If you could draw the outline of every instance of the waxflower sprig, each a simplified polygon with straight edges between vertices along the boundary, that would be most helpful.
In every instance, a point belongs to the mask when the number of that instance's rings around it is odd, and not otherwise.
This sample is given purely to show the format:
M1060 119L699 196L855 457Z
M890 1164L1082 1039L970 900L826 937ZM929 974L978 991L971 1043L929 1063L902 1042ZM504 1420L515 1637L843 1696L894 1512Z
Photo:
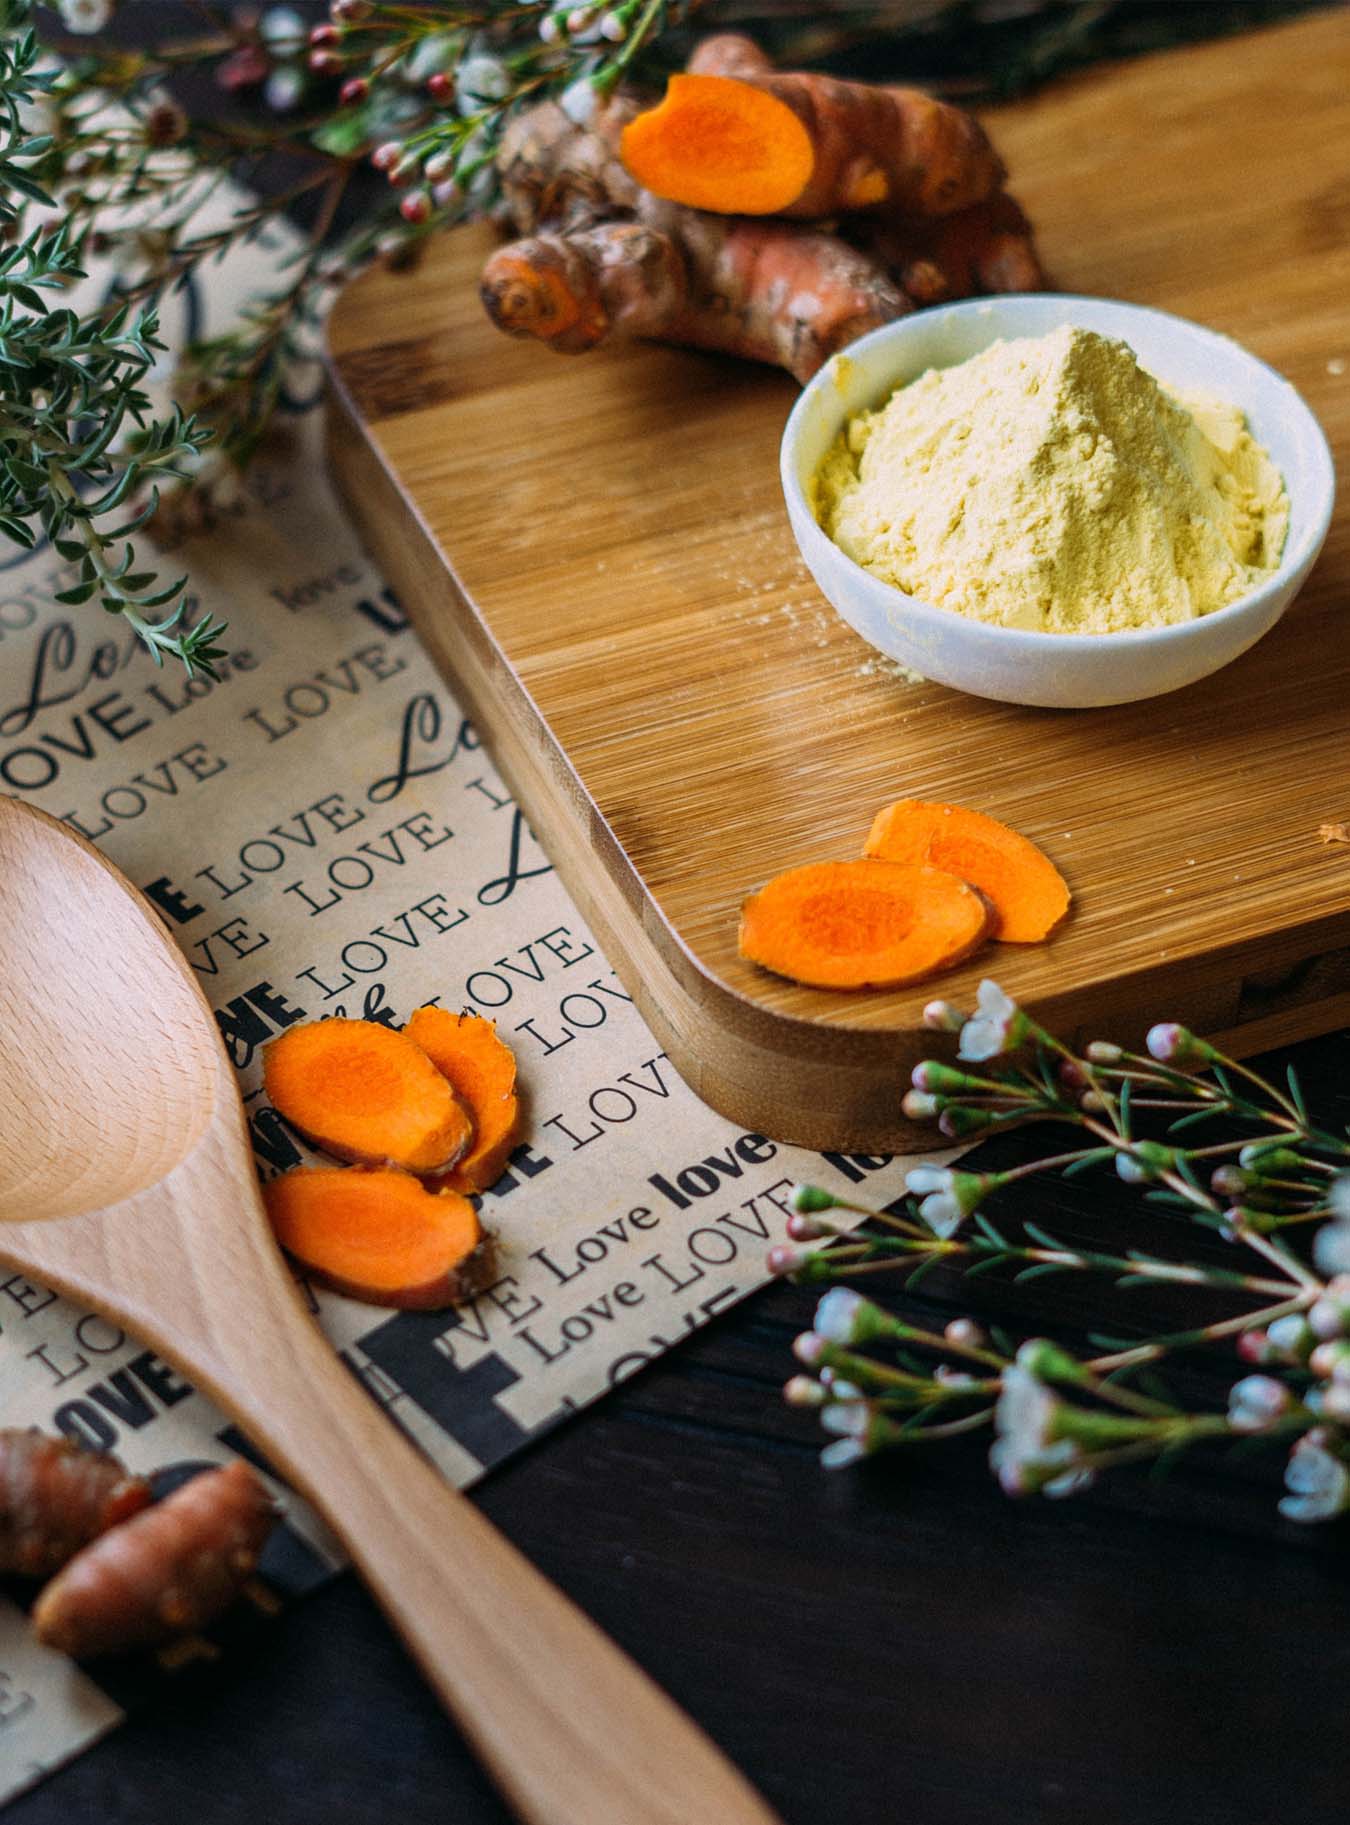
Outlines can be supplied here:
M115 0L62 0L59 12L71 36L58 42L63 65L44 96L46 134L39 175L68 229L118 265L122 298L154 302L301 207L311 212L296 259L229 325L184 350L176 391L182 405L216 433L212 456L192 469L198 491L232 492L231 471L249 460L315 349L315 328L330 292L373 256L399 263L413 257L428 233L493 204L495 147L513 111L546 94L585 96L612 88L641 54L698 10L702 0L617 0L609 6L556 6L544 0L331 0L327 19L311 25L294 7L198 5L199 32L130 52L101 36L116 14ZM204 72L245 110L190 114L177 98L179 78ZM221 221L218 199L224 180L260 192ZM351 202L351 179L372 166L390 187ZM268 180L280 158L299 171L282 186Z
M925 1009L925 1025L956 1037L956 1062L924 1061L914 1071L904 1110L956 1139L1038 1119L1079 1130L1081 1144L1000 1171L919 1165L908 1173L906 1200L876 1212L813 1186L795 1188L788 1242L771 1250L770 1267L805 1284L837 1281L794 1349L805 1370L786 1383L788 1402L816 1409L831 1440L822 1457L832 1467L903 1445L983 1431L991 1433L990 1464L1007 1493L1065 1496L1087 1488L1108 1469L1149 1459L1168 1460L1196 1444L1263 1439L1287 1448L1282 1514L1298 1522L1326 1519L1350 1507L1350 1140L1314 1122L1294 1073L1280 1087L1174 1022L1152 1027L1142 1054L1100 1041L1075 1054L992 982L985 981L970 1015L942 1001ZM1017 1341L969 1316L955 1319L940 1332L914 1325L862 1295L851 1282L897 1274L909 1290L939 1266L967 1278L999 1272L1021 1281L1053 1274L1099 1276L1109 1287L1182 1286L1222 1297L1230 1316L1137 1340L1093 1335L1090 1355L1040 1337ZM994 1220L988 1209L1013 1188L1049 1170L1069 1176L1104 1167L1208 1236L1211 1249L1173 1260L1139 1250L1090 1249L1067 1244L1024 1213ZM1200 1349L1237 1367L1224 1409L1191 1409L1151 1378L1158 1364ZM1208 1259L1215 1237L1242 1251L1230 1267ZM1238 1137L1200 1142L1196 1132L1221 1119Z

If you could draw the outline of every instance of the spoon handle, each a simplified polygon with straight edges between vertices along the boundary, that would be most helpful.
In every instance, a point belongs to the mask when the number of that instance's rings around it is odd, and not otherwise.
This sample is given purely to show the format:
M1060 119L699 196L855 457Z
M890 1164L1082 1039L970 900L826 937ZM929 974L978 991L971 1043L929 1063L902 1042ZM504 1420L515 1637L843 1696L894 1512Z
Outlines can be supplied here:
M691 1719L438 1474L345 1367L311 1318L270 1234L231 1082L222 1094L214 1130L173 1175L120 1205L63 1222L0 1225L0 1256L135 1331L235 1418L277 1468L324 1515L465 1737L527 1825L776 1825L775 1815Z
M518 1814L529 1825L775 1825L770 1809L690 1719L609 1639L434 1471L364 1393L311 1324L282 1370L269 1364L265 1402L240 1417L330 1523L439 1696Z

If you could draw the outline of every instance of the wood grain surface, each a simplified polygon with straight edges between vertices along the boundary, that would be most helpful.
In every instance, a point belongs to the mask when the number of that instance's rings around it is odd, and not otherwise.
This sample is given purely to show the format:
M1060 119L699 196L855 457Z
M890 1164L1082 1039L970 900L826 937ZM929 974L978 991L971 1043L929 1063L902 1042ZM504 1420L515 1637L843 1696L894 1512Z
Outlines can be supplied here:
M263 1207L235 1077L200 984L150 904L87 842L58 821L15 799L0 796L0 1263L133 1330L240 1424L274 1467L324 1515L468 1741L525 1825L681 1825L700 1817L738 1825L775 1825L775 1816L697 1727L442 1477L348 1371L311 1318L275 1244Z
M744 896L783 867L857 853L875 808L897 796L943 797L994 813L1042 843L1072 884L1076 910L1047 946L990 949L940 983L959 1002L987 972L1055 1024L1133 1038L1157 1005L1246 1052L1350 1019L1350 849L1320 843L1319 825L1350 816L1344 706L1350 687L1350 511L1343 497L1322 561L1286 621L1233 667L1186 691L1143 704L1069 714L1000 705L898 678L824 603L797 558L778 492L775 452L794 388L783 375L705 355L639 345L570 361L496 335L477 306L476 275L491 235L472 228L435 241L413 275L370 272L340 298L329 327L333 466L374 553L404 595L424 640L466 701L550 853L679 1068L706 1099L736 1119L798 1144L896 1147L914 1138L897 1116L896 1078L933 1043L915 1029L931 987L845 996L772 978L736 956L737 910ZM990 118L1060 287L1154 304L1227 331L1290 377L1319 415L1343 467L1350 449L1350 22L1342 11L1250 37L1084 75Z

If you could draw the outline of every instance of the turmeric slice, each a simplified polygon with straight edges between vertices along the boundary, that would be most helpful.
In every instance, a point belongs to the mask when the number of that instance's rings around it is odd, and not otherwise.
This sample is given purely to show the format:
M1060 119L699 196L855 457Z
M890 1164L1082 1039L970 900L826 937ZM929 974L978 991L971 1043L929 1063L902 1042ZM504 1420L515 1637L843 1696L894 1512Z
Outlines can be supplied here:
M480 1287L491 1265L489 1250L473 1206L455 1191L433 1192L408 1173L390 1169L298 1168L263 1187L265 1205L279 1244L319 1283L354 1298L400 1309L439 1309L461 1300Z
M20 1429L0 1430L0 1572L32 1577L50 1577L92 1540L144 1508L152 1498L148 1483L131 1474L114 1454L81 1448L70 1441Z
M443 1171L454 1165L473 1140L472 1122L447 1080L417 1046L402 1033L374 1022L336 1018L290 1027L266 1048L263 1083L276 1110L317 1146L336 1157L364 1164L391 1164L416 1172Z
M918 215L942 215L969 207L995 193L1005 171L980 125L965 111L913 89L872 85L809 73L756 71L747 58L729 60L736 73L698 73L719 65L705 54L695 71L671 76L662 103L637 115L621 131L620 154L628 174L652 193L672 201L723 214L771 214L814 219L876 207Z
M253 1468L240 1459L223 1468L202 1472L157 1504L88 1545L41 1593L32 1614L37 1636L45 1645L80 1659L94 1659L156 1644L183 1632L207 1626L228 1608L252 1573L277 1513L270 1496Z
M449 1173L437 1179L437 1188L464 1193L482 1191L495 1182L506 1166L519 1124L519 1102L516 1093L516 1061L510 1049L497 1035L495 1022L473 1014L455 1013L432 1004L415 1010L403 1032L427 1054L471 1113L475 1131L472 1145Z
M981 895L959 878L936 867L900 862L848 861L807 865L780 874L743 904L739 938L740 955L778 974L809 985L839 989L900 986L918 981L964 959L982 942L989 924L989 910Z
M896 863L926 863L959 876L984 893L995 911L991 936L1006 942L1031 943L1047 937L1065 916L1070 904L1070 889L1049 858L1032 841L989 816L958 805L904 799L883 809L876 816L864 848L864 856Z

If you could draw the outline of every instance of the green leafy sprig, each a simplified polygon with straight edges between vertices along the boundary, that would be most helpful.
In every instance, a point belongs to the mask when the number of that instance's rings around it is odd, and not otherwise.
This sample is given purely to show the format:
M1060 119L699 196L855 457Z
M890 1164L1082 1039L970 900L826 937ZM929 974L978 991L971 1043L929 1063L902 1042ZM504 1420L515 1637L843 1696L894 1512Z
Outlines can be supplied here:
M156 312L123 306L85 316L53 300L84 275L79 246L64 225L19 232L24 205L50 206L52 199L31 173L52 148L51 136L27 132L24 117L54 90L57 74L37 67L39 48L28 21L29 0L0 0L0 222L13 238L0 255L0 534L31 549L41 526L60 557L75 566L75 580L57 598L72 604L94 600L130 624L156 658L177 657L189 672L211 672L221 626L208 616L189 625L185 578L164 584L153 571L138 570L131 538L156 509L159 478L183 476L208 434L178 410L157 418L142 384L160 350Z
M956 1036L956 1059L919 1064L904 1106L912 1119L934 1121L949 1139L1039 1120L1080 1131L1082 1144L999 1171L921 1165L908 1173L907 1199L885 1211L872 1211L813 1186L795 1189L788 1242L771 1250L770 1267L805 1284L836 1282L795 1350L806 1371L787 1383L788 1401L817 1409L831 1439L822 1456L835 1467L887 1449L974 1431L992 1432L990 1463L1007 1493L1064 1496L1087 1488L1106 1470L1147 1459L1166 1462L1201 1442L1274 1441L1288 1447L1281 1513L1297 1521L1323 1520L1350 1508L1350 1140L1313 1120L1294 1072L1280 1087L1175 1023L1154 1026L1144 1054L1097 1042L1077 1054L1036 1022L991 981L970 1016L942 1001L926 1009L927 1025ZM1017 1340L971 1316L957 1317L940 1332L914 1325L860 1294L854 1282L897 1276L909 1291L938 1267L971 1279L994 1273L1020 1282L1056 1274L1100 1277L1116 1289L1182 1287L1221 1298L1225 1314L1193 1327L1136 1338L1093 1332L1085 1354L1043 1338ZM1142 1249L1090 1249L1065 1242L1026 1213L994 1221L987 1207L1047 1171L1073 1176L1108 1166L1141 1196L1207 1234L1209 1247L1170 1259ZM1173 1359L1206 1348L1217 1360L1242 1363L1223 1410L1182 1403L1156 1373ZM1216 1237L1247 1255L1230 1267L1210 1259ZM1220 1120L1238 1136L1200 1144L1196 1131Z

